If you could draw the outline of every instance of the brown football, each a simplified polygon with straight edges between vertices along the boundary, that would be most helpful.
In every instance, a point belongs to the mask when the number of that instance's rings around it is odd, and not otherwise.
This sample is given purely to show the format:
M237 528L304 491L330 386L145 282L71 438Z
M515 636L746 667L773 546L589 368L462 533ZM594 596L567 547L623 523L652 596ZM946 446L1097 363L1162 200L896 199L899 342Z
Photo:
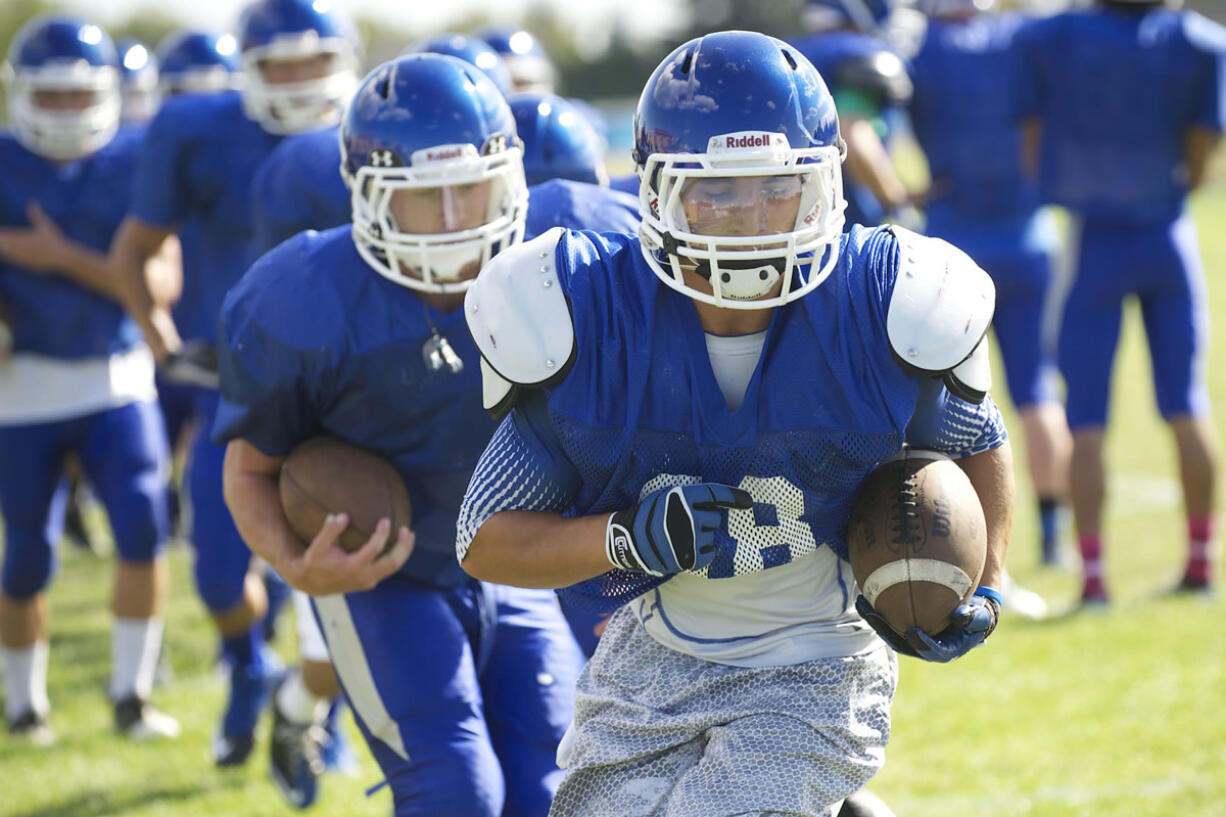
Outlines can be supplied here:
M392 523L388 545L394 544L399 526L411 524L411 503L404 481L393 465L380 455L331 436L323 435L308 439L294 448L282 464L279 479L279 490L282 509L294 532L307 544L318 534L328 514L348 513L350 522L339 538L340 547L348 551L357 550L369 539L380 519L387 517Z
M847 537L849 560L862 593L882 617L899 633L914 625L933 636L950 625L950 613L973 593L983 569L987 547L985 517L977 495L968 477L956 463L935 452L908 449L897 458L883 463L866 478L849 519Z

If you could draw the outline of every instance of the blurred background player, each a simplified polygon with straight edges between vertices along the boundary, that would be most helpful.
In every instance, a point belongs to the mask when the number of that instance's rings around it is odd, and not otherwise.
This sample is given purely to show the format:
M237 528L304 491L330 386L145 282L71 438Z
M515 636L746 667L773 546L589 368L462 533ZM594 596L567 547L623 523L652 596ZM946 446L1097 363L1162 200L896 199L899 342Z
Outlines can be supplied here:
M557 82L557 71L539 40L528 30L513 28L495 28L482 31L478 36L488 44L502 59L508 70L512 84L512 93L555 93Z
M514 121L500 92L478 68L451 56L428 53L405 56L378 68L362 82L341 126L343 170L352 191L353 225L300 234L263 257L231 292L223 312L222 403L215 435L230 442L226 460L226 495L248 542L296 587L311 594L342 684L372 751L392 788L396 815L544 815L560 774L553 755L571 712L571 694L581 657L551 593L494 587L466 578L454 560L455 517L472 469L495 425L480 407L479 359L459 308L470 280L492 256L521 240L528 201ZM277 480L281 462L297 444L318 433L330 433L389 457L405 480L413 505L413 529L391 532L385 519L362 551L347 555L334 544L348 517L330 518L308 548L291 533L280 509ZM391 538L395 548L379 556Z
M141 42L131 39L121 39L116 42L120 68L122 103L121 119L124 124L140 124L148 122L155 114L160 103L159 72L157 59L153 52Z
M13 337L11 359L0 364L0 502L6 528L0 617L6 716L10 731L43 743L51 740L47 700L48 614L45 592L54 567L54 549L62 530L67 484L62 475L66 456L74 454L109 514L118 557L113 597L112 675L109 687L116 729L132 738L176 737L179 724L148 704L161 641L167 576L162 550L167 526L163 476L168 458L155 399L152 359L134 323L123 313L121 280L110 274L105 256L127 204L130 181L139 148L139 133L120 129L121 101L118 58L112 40L96 25L68 17L45 17L28 22L13 40L6 65L11 130L0 137L0 300L8 304ZM150 266L151 287L174 287L158 257Z
M1073 434L1071 496L1084 572L1082 603L1100 605L1107 601L1102 520L1106 485L1103 456L1111 371L1119 334L1123 299L1137 296L1148 339L1158 408L1175 435L1187 520L1188 556L1179 589L1204 592L1212 588L1215 535L1213 507L1218 471L1218 440L1210 421L1205 379L1208 320L1196 231L1186 207L1187 194L1202 183L1209 158L1226 124L1226 30L1193 12L1176 10L1161 2L1101 0L1091 9L1072 11L1032 23L1016 35L1022 61L1019 83L1031 154L1043 199L1071 210L1075 276L1065 302L1057 355L1067 388L1067 418Z
M206 360L216 339L216 325L224 295L254 258L250 185L257 168L284 135L336 123L356 81L357 38L348 20L331 7L308 0L259 0L245 8L238 28L244 79L241 92L186 94L167 99L148 129L138 165L132 205L111 250L111 263L132 286L132 310L156 354L168 370L193 369L182 362L182 342L164 302L155 299L144 284L146 261L164 241L195 217L199 224L200 289L199 324L201 336L192 353ZM231 519L222 496L223 449L203 433L195 437L188 476L197 587L221 635L223 656L230 668L230 696L212 749L217 766L243 764L254 745L254 730L276 668L265 654L262 625L267 600L262 581L249 571L252 557ZM202 429L210 429L217 408L218 394L210 388L202 393L196 412Z
M236 90L242 81L237 42L233 35L181 29L168 35L157 45L156 57L159 67L159 93L162 100L184 94L209 94ZM158 395L172 456L172 473L170 483L171 532L173 537L183 534L185 504L180 499L184 465L196 431L196 408L202 398L201 374L205 383L209 381L208 372L189 371L185 372L159 372L157 379ZM190 341L209 336L211 330L203 322L201 298L208 266L202 216L192 214L184 220L177 233L182 250L182 288L170 314L180 337Z
M404 54L421 53L433 53L453 56L478 68L492 81L500 93L505 97L513 91L512 76L500 55L484 41L474 36L454 33L447 33L427 38L417 42L405 49Z
M810 34L792 41L795 47L811 61L828 85L836 103L848 156L843 166L847 206L845 230L856 224L871 226L889 222L917 229L920 221L909 192L895 170L889 152L891 120L904 108L912 93L912 84L904 58L879 36L894 11L894 0L806 0L801 21Z
M915 137L927 157L932 183L925 195L927 234L945 239L969 254L994 280L998 299L993 324L1003 358L1010 393L1024 425L1029 470L1039 505L1042 563L1057 565L1061 511L1068 497L1067 476L1071 442L1055 380L1054 338L1044 337L1044 310L1052 280L1051 261L1058 240L1052 214L1039 209L1037 186L1023 174L1020 151L1021 131L1013 112L1011 73L1017 65L1012 46L1015 34L1026 18L1013 13L985 14L995 0L921 0L918 7L930 17L922 45L910 64L915 87L909 109Z

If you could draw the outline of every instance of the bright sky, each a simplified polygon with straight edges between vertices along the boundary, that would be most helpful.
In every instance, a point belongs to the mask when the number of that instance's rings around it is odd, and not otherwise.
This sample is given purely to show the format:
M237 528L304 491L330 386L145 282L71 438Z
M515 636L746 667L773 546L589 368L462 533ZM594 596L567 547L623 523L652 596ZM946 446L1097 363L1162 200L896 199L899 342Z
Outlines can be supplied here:
M446 0L439 2L424 0L339 0L354 14L387 21L395 26L423 30L444 30L447 26L475 13L485 12L497 23L516 24L529 7L552 9L582 37L590 38L594 47L601 48L609 35L614 18L620 19L631 37L649 36L663 27L670 28L681 20L684 4L679 0L498 0ZM155 9L183 21L185 25L224 30L233 26L246 0L112 0L100 4L97 0L60 0L61 4L82 13L98 17L103 25L126 19L141 9Z

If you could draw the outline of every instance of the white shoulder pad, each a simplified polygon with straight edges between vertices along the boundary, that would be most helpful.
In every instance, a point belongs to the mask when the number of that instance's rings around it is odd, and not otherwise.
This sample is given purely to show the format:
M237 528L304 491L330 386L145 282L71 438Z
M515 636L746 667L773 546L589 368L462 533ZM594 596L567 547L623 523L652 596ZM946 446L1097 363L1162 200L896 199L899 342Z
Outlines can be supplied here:
M980 355L975 355L993 318L995 291L992 280L969 256L943 240L921 236L905 229L895 226L890 228L899 242L899 268L887 315L887 331L892 348L901 360L918 369L938 375L958 368L957 374L979 382L969 384L984 392L991 383L982 380L986 373L986 346Z
M575 347L573 320L557 276L556 250L564 231L554 227L532 240L502 251L486 266L468 289L464 305L468 327L482 356L483 404L487 410L496 409L510 394L514 386L536 387L562 374L571 360Z

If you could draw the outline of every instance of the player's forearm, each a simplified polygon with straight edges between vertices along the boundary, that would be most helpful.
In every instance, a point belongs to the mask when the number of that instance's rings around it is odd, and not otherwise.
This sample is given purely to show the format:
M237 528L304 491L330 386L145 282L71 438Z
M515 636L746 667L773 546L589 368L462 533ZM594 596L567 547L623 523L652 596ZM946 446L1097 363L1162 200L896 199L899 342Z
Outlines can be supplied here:
M1000 446L957 461L968 476L978 495L984 512L987 529L987 557L979 584L999 590L1011 533L1014 502L1014 483L1013 460L1010 443L1007 441Z
M846 167L853 180L868 187L880 203L888 209L899 208L909 201L909 193L895 171L888 153L872 124L866 119L851 117L846 124L847 157Z
M118 285L122 288L123 301L129 313L139 326L159 361L169 352L179 348L181 341L169 313L170 300L164 300L169 293L178 291L181 287L181 268L178 283L164 280L163 275L173 278L175 274L168 264L161 264L152 260L159 257L170 231L151 227L130 216L124 221L112 243L108 261Z
M1194 190L1201 186L1206 176L1208 165L1213 153L1220 141L1221 133L1202 127L1193 127L1186 133L1184 145L1184 154L1187 179L1187 186L1189 191Z
M493 515L482 524L461 563L466 572L481 580L514 586L536 588L561 588L598 576L612 568L605 551L605 533L608 515L604 514L569 519L556 514L524 511L503 511Z
M119 303L124 303L124 289L122 280L116 276L109 265L107 255L71 240L66 240L57 254L59 256L53 264L53 270L82 286Z
M287 564L306 547L290 529L282 511L276 474L250 469L236 452L236 442L228 445L223 471L223 484L225 500L240 534L250 549L283 575L288 575Z

